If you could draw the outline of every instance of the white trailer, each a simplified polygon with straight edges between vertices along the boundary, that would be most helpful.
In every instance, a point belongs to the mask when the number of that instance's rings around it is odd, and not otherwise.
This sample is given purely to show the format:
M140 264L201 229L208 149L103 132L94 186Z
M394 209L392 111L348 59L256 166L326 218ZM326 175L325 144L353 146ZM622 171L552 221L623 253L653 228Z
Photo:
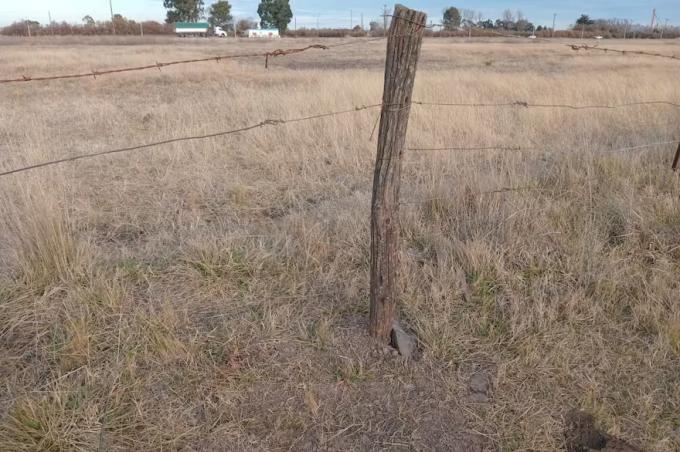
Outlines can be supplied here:
M204 37L208 36L210 27L209 23L205 22L198 22L194 23L190 22L176 22L175 25L175 29L176 35L180 37L195 36L199 36Z
M278 29L247 29L247 36L250 38L279 38L280 36Z

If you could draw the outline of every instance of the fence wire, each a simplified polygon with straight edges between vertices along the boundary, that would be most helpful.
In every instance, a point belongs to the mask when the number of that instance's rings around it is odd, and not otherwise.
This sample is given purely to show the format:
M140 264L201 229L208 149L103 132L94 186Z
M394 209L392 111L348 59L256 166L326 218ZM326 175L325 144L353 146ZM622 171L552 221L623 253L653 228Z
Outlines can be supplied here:
M138 145L73 156L55 160L48 161L3 172L0 172L0 177L11 175L49 166L107 155L130 152L174 143L208 139L219 137L250 131L268 126L275 126L312 120L351 113L359 112L365 110L381 107L382 103L373 105L361 106L345 110L324 113L302 117L286 119L266 119L256 124L229 130L206 134L175 138Z
M532 104L521 101L495 104L451 103L412 101L409 105L384 105L380 103L354 107L349 109L322 113L295 118L266 119L256 124L233 129L206 134L174 138L142 144L92 153L78 155L52 160L1 172L0 177L7 176L32 170L74 161L114 154L130 152L174 143L201 140L225 136L250 131L268 126L276 126L313 120L358 112L371 109L388 107L407 108L412 104L423 106L495 108L513 107L517 106L527 108L548 108L578 110L595 109L610 109L625 108L633 106L658 105L665 105L680 108L680 104L667 101L651 101L635 102L613 105L591 105L583 106L560 104ZM435 151L506 151L539 150L535 147L525 147L517 145L471 146L454 145L439 147L413 147L406 150L418 152ZM674 143L678 140L669 140L667 141L640 145L632 148L623 148L607 151L612 152Z
M528 108L537 108L581 110L606 109L608 110L638 106L667 106L680 108L680 103L662 100L656 100L652 101L641 101L607 105L603 104L597 105L581 105L559 104L532 103L525 101L516 101L500 103L460 103L438 102L412 101L414 105L429 106L454 107L485 108L509 108L513 107Z
M261 57L265 58L265 66L267 66L269 58L289 55L304 52L313 49L327 50L331 47L319 44L314 44L301 48L278 49L266 52L213 56L209 57L170 61L168 62L158 62L146 65L112 69L108 70L94 70L87 72L49 76L23 76L18 78L0 79L0 84L68 79L88 78L91 77L95 78L102 75L156 69L160 70L164 67L214 61L218 63L224 60L247 58Z
M424 152L439 152L450 151L452 152L465 151L541 151L547 154L557 154L563 151L563 149L552 149L541 147L509 146L505 145L503 146L490 146L470 147L452 146L448 147L416 148L408 148L409 151ZM608 153L616 153L665 145L676 144L680 143L680 140L668 139L667 140L637 145L622 147L607 149L598 149L597 152Z
M658 57L663 58L675 60L680 60L680 56L664 54L655 52L651 52L638 50L628 50L607 48L596 46L589 45L585 44L567 44L568 47L577 52L581 50L591 51L591 50L604 52L605 53L611 52L626 55L638 55Z

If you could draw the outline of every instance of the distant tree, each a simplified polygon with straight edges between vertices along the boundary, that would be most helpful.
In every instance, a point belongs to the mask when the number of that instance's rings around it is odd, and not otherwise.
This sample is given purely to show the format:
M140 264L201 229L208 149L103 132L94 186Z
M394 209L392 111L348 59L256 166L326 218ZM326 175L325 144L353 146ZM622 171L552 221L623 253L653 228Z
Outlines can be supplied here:
M589 15L583 14L577 19L576 24L581 25L590 25L594 24L594 21L590 19Z
M293 16L290 6L289 0L261 0L257 12L261 19L260 24L262 28L277 28L281 34L285 32Z
M459 28L461 23L461 14L457 7L450 7L445 9L443 13L443 25L446 30L453 30Z
M515 24L515 30L521 32L528 31L532 31L533 29L533 24L524 19L519 19Z
M543 30L543 28L540 24L538 27L537 25L536 31L539 32Z
M232 22L233 18L231 14L231 4L226 0L219 0L210 6L209 13L208 22L214 27L218 26L223 28L227 28Z
M362 31L362 29L361 25L357 25L355 26L354 26L352 30L356 32Z
M383 29L383 25L381 24L377 21L371 21L369 24L369 29L371 32L375 32L380 31Z
M86 27L91 27L95 26L95 20L89 15L87 15L82 18L82 21Z
M199 20L204 14L204 0L164 0L163 5L167 10L166 23L183 22L194 22Z
M478 22L477 26L481 28L488 29L493 29L495 26L493 21L489 19L486 19L488 20Z
M257 23L254 19L250 18L245 18L247 19L240 19L236 24L236 32L240 35L242 35L245 31L249 29L253 29L257 27Z
M507 23L512 22L514 22L515 19L512 11L508 9L507 9L503 12L502 16L502 20Z
M459 9L460 14L461 18L461 23L465 22L466 24L475 23L481 20L482 16L482 13L471 9Z

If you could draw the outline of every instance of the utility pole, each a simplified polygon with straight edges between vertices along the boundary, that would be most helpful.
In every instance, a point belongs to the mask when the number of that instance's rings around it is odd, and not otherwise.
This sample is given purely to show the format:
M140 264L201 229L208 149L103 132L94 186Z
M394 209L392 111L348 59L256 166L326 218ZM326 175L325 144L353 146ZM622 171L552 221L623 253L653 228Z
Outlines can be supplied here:
M143 22L140 22L140 36L143 37L144 35L143 26Z
M583 25L582 23L581 38L579 39L583 40L584 38L585 26L585 22Z
M294 20L294 30L296 33L297 29L297 19L295 15Z
M661 31L660 39L663 39L663 36L668 23L669 19L665 19L665 22L663 27Z
M28 36L29 38L33 35L31 35L30 22L29 20L26 20L26 23Z
M656 19L656 9L653 9L652 14L651 23L650 27L653 34L653 32Z
M112 4L112 0L109 0L110 10L111 19L112 23L112 29L114 36L116 33L115 24L113 11Z
M384 30L386 34L387 31L387 16L388 18L387 10L387 6L388 5L384 4L383 17L384 26L383 30Z
M48 17L50 30L50 34L52 35L54 34L53 25L52 27L53 22L52 21L51 13L48 9Z
M555 31L556 21L557 13L554 13L553 16L553 24L551 32L551 37L554 37Z
M353 12L354 11L350 10L350 31L353 27Z
M364 22L363 11L361 14L361 28L363 32L364 30Z

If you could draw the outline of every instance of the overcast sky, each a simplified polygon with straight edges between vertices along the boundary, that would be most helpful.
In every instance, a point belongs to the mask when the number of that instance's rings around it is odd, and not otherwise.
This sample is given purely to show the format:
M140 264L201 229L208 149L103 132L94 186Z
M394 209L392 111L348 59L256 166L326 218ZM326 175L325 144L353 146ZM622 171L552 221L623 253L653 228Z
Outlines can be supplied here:
M582 12L594 18L613 18L630 19L647 25L650 21L652 8L656 8L661 23L668 18L671 24L680 25L680 0L658 0L646 1L624 0L522 0L507 1L487 0L468 1L426 0L413 1L402 0L401 3L427 12L429 19L439 23L442 11L446 6L473 9L483 12L484 18L498 19L504 9L521 10L527 18L537 25L551 25L553 13L557 13L557 26L562 28L572 24ZM97 20L106 20L109 16L109 0L0 0L0 25L6 25L16 20L31 19L47 24L49 11L55 21L81 22L82 17L89 14ZM352 13L354 25L359 24L363 12L365 25L379 16L382 10L382 3L378 1L369 3L364 0L333 1L329 0L291 0L291 6L297 19L297 26L316 26L317 18L321 27L350 26L350 9ZM163 0L112 0L114 12L135 20L164 20ZM232 5L233 16L257 18L257 6L260 0L233 0ZM393 9L393 3L388 3L389 10ZM206 0L207 6L213 1Z

